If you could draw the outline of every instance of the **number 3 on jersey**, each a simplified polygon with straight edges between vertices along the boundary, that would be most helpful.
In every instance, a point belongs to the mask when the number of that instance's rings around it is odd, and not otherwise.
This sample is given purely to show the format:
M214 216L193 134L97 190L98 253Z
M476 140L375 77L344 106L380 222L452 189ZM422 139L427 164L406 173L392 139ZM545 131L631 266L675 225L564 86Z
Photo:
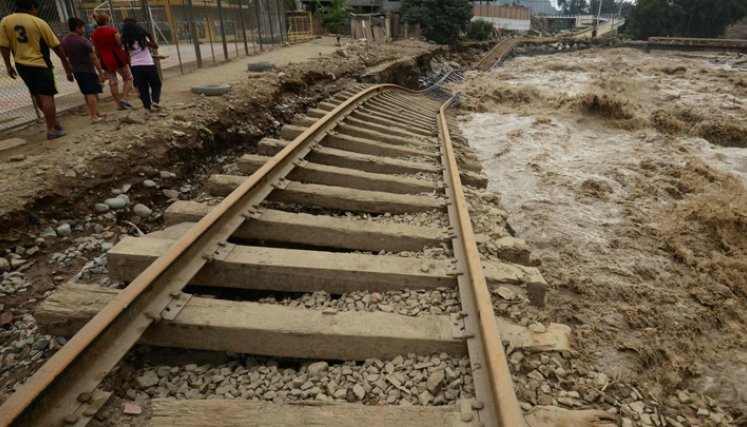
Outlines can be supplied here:
M17 25L13 27L17 35L16 39L18 43L28 43L29 40L26 32L26 28L22 25Z

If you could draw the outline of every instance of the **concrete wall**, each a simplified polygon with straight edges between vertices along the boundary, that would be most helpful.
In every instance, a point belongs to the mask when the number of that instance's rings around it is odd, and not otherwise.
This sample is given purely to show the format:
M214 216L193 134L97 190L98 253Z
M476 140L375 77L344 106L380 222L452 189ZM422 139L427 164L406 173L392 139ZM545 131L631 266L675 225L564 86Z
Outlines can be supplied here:
M473 6L474 19L483 19L492 22L495 28L523 32L529 31L531 23L531 12L529 8L523 7L499 6L491 4L479 3L475 3Z
M523 32L528 32L530 29L530 20L509 19L505 18L485 17L477 17L477 16L472 19L481 19L486 20L492 22L495 28L514 31Z
M481 3L473 3L473 13L475 17L488 18L501 18L513 20L524 20L529 21L531 16L530 9L525 7L499 6L493 4Z
M401 1L387 0L347 0L346 3L348 6L355 7L368 7L378 12L398 12L401 5Z

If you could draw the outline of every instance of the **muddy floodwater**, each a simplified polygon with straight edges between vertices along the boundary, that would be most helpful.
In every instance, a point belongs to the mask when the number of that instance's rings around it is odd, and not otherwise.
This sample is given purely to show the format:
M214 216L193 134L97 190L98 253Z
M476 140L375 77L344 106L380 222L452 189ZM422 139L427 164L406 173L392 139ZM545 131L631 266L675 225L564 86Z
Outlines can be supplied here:
M479 155L492 189L498 192L516 235L529 241L551 290L547 308L536 313L539 320L565 323L573 328L579 357L594 363L612 377L630 381L663 401L686 389L707 396L733 414L739 426L747 413L747 162L747 71L740 65L746 59L735 54L658 52L650 54L630 49L612 49L512 59L493 72L472 74L455 90L463 94L461 129Z

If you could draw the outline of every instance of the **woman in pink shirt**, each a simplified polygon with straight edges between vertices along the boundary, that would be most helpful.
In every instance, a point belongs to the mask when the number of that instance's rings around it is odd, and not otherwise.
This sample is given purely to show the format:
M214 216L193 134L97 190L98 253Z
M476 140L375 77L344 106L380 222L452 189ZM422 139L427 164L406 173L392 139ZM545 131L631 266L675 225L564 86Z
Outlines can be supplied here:
M129 53L130 61L130 67L134 80L134 84L139 91L139 95L147 114L153 109L160 109L161 82L150 49L158 49L158 46L151 35L143 28L137 24L134 19L129 18L124 21L122 32L122 43L125 50Z

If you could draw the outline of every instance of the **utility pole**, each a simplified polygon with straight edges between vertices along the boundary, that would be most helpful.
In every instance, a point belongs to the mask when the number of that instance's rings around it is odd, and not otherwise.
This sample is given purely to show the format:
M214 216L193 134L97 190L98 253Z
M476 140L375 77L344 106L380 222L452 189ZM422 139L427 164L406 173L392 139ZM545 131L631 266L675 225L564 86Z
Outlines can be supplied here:
M593 32L592 37L595 38L598 36L599 20L600 20L602 5L602 0L598 0L599 2L598 9Z
M623 5L623 1L625 0L620 0L620 2L617 17L615 30L615 34L616 36L619 35L619 27L621 19L621 10Z

